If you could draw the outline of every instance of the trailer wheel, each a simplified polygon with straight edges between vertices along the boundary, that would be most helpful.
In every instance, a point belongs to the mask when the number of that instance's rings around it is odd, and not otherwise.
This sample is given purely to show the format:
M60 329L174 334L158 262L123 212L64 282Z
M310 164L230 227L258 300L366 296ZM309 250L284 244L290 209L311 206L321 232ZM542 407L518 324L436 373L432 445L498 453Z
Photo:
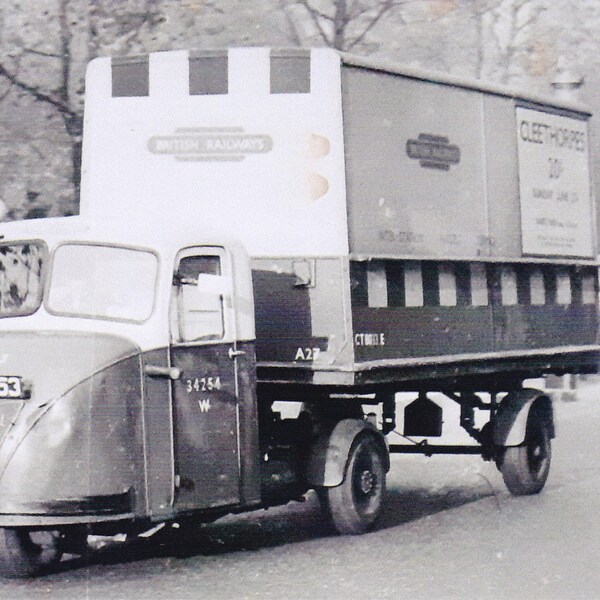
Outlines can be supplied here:
M0 528L0 575L10 578L22 578L35 576L57 564L62 556L60 533L56 531L49 531L43 530L35 531L19 528Z
M506 448L501 462L501 470L504 481L509 491L514 495L529 495L539 493L543 488L548 476L551 460L551 434L550 425L547 419L537 411L532 411L529 415L524 443L519 446Z
M360 534L369 530L379 516L386 487L384 461L376 442L372 437L367 435L358 438L353 444L349 454L344 480L338 487L322 488L318 491L323 508L330 518L336 530L342 534Z

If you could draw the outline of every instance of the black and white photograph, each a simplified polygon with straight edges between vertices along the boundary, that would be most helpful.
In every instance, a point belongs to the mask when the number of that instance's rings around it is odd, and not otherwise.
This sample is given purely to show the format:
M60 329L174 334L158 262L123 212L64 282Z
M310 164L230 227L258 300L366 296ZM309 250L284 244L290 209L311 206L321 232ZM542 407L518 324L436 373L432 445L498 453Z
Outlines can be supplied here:
M0 599L21 600L592 600L600 598L600 268L598 191L600 187L600 0L0 0Z

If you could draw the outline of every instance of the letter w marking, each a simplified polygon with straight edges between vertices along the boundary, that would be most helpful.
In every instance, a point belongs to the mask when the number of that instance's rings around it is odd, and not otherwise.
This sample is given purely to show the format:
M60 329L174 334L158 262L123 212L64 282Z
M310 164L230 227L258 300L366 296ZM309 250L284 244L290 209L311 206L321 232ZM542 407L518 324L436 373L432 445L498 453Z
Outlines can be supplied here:
M203 400L198 400L198 404L201 412L204 413L209 411L211 407L210 400L211 399L201 399Z

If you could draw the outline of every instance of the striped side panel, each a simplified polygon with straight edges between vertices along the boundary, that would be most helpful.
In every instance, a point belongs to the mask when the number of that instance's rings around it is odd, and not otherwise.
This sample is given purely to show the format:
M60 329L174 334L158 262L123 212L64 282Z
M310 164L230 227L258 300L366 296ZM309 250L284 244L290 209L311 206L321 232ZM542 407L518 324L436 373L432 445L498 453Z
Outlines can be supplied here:
M311 50L295 49L297 50L271 50L269 58L269 78L267 82L271 94L309 94L311 90ZM231 92L230 57L227 50L220 51L190 51L188 58L189 74L189 95L225 95ZM148 54L134 57L116 58L111 59L112 83L112 97L143 97L149 95L150 83L150 63ZM163 85L168 86L168 80Z

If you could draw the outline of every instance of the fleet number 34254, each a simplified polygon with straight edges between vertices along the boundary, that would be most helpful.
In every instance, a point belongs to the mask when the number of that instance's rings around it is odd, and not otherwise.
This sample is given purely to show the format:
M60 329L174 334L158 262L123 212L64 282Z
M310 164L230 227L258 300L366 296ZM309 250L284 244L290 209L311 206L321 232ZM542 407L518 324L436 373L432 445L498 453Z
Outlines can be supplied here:
M208 377L203 377L186 380L186 389L189 394L196 392L208 392L221 390L222 386L221 381L219 376L206 376Z

